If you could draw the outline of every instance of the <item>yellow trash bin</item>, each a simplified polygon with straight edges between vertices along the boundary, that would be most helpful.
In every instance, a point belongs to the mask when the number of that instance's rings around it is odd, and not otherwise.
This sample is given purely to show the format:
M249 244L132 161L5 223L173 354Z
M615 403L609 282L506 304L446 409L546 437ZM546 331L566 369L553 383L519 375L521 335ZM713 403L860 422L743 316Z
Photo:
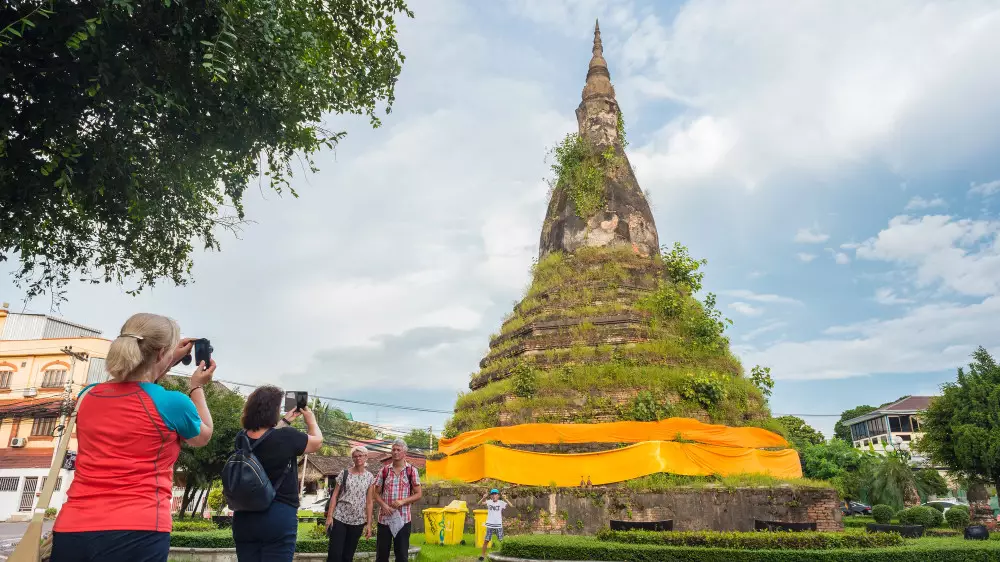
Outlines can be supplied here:
M464 528L465 520L468 510L465 501L455 500L443 509L444 515L444 526L441 544L448 545L455 545L463 543Z
M445 535L444 508L423 508L425 542L427 545L444 544Z
M475 547L480 548L485 540L486 530L485 526L488 515L488 510L484 509L477 509L473 511L474 516L475 536ZM491 538L490 547L492 548L494 542Z

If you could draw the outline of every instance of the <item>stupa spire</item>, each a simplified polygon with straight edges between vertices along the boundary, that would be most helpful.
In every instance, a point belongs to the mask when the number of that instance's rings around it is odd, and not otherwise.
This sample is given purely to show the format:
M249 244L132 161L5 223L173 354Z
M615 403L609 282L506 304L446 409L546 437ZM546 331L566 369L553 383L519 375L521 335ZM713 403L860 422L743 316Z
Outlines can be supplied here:
M592 50L592 56L589 66L585 85L582 95L583 102L596 98L606 98L614 101L615 96L614 89L611 83L607 62L603 55L603 47L598 20L595 24L594 38Z
M601 205L580 212L569 185L560 185L553 193L541 234L539 256L543 257L555 251L571 253L582 247L602 247L619 246L628 248L640 255L647 256L657 253L659 248L657 232L649 206L636 179L623 146L623 130L619 127L621 115L604 55L599 22L595 22L592 52L581 101L576 110L579 135L598 158L601 173L600 192L590 194L601 199Z

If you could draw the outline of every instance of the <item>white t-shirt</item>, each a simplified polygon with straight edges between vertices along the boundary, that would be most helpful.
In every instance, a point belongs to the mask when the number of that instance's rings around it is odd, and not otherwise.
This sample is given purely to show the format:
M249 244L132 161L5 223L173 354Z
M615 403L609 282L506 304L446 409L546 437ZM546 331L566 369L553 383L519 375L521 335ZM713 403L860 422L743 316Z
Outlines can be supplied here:
M486 504L488 512L486 524L487 527L502 528L502 511L508 504L501 500L495 501L487 499Z

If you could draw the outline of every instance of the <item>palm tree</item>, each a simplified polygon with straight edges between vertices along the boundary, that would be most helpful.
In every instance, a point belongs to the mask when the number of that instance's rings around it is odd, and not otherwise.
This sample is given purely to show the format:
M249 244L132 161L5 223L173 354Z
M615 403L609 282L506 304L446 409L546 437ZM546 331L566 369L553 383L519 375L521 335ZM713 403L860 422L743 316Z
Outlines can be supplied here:
M920 501L916 480L909 464L910 456L904 451L887 450L881 461L873 468L868 488L868 498L874 504L884 504L889 505L898 510L906 506L919 505Z

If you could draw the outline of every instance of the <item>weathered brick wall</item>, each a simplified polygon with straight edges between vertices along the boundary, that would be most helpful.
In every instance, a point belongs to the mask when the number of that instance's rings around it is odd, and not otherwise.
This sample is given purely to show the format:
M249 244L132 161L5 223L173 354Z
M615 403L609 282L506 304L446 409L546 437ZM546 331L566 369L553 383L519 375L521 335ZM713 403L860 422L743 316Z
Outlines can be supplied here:
M608 525L610 520L650 521L672 519L676 530L753 531L754 519L787 522L816 522L819 531L843 531L838 498L834 489L780 487L727 489L723 488L680 488L654 493L638 493L622 488L567 489L515 488L504 489L512 505L504 512L505 527L511 532L590 534ZM474 532L472 510L483 506L474 505L485 491L481 488L427 485L422 499L415 507L413 523L415 532L423 532L423 518L417 515L423 507L442 507L456 499L465 500L470 508L466 521L466 532Z

